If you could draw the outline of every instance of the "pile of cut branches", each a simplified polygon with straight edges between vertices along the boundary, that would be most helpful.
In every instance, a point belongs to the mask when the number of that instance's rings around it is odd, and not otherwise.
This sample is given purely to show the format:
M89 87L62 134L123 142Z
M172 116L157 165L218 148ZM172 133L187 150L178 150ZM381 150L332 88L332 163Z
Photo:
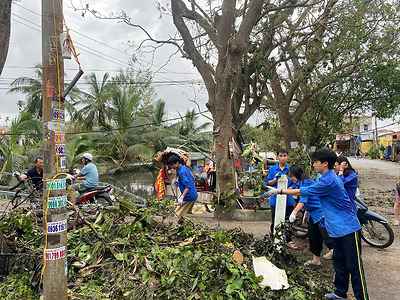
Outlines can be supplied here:
M104 209L93 219L89 220L90 226L85 225L68 233L68 294L71 299L321 299L328 286L315 271L302 267L290 253L283 248L279 253L268 235L264 240L258 240L238 229L224 230L210 228L201 223L196 223L187 219L177 226L173 226L167 222L157 222L151 213L151 209L135 210L129 202L121 201L120 206ZM20 212L0 222L0 229L13 249L18 255L33 256L29 269L13 268L21 275L5 277L0 285L0 295L5 299L17 299L21 292L22 281L29 285L29 292L34 291L38 296L39 288L35 270L41 270L42 241L42 233L35 226L35 218ZM286 270L289 279L290 289L282 291L274 291L258 286L263 279L254 275L251 260L251 256L265 256L277 266ZM233 259L233 252L240 252L243 256L243 262ZM20 226L15 224L25 224L30 226Z

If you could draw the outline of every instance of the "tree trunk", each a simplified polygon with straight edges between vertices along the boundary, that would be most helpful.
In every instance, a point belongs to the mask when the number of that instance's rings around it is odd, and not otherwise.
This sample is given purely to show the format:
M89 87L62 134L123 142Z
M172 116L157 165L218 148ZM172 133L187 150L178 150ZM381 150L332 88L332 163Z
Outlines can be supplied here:
M289 111L278 110L278 114L281 127L281 132L284 139L286 149L290 151L291 147L290 142L296 142L294 141L300 142L300 139L296 131L296 124L293 119Z
M234 179L235 181L235 171L233 165L233 161L229 155L229 141L233 134L232 128L231 101L231 97L230 92L224 92L218 91L217 93L215 105L215 111L213 114L215 122L214 129L219 127L219 131L215 137L215 150L216 168L217 188L222 193L235 186ZM228 186L229 182L233 185Z
M11 21L10 19L11 15L11 4L12 0L0 0L0 76L4 67L7 56L9 46Z

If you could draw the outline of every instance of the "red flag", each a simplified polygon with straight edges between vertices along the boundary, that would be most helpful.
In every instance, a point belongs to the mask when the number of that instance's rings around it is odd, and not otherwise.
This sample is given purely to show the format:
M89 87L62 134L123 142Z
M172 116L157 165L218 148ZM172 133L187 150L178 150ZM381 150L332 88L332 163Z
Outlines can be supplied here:
M165 194L165 189L164 182L165 174L164 165L159 172L159 173L156 180L155 185L155 189L158 195L158 199L160 200Z

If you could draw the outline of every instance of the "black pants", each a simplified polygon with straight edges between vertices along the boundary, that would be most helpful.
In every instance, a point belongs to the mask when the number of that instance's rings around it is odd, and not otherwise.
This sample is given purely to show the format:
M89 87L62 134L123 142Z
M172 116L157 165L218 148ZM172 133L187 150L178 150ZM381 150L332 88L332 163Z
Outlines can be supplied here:
M271 206L271 214L272 220L271 222L270 233L273 234L274 227L275 211L276 207L275 206ZM285 220L286 219L288 219L294 208L293 206L286 206ZM291 242L293 233L291 232L287 232L285 236L286 240L287 243Z
M361 242L358 231L339 238L333 238L334 243L333 264L335 271L335 278L334 282L336 290L335 294L340 297L347 297L347 294L349 282L349 274L351 277L351 281L354 294L357 300L368 300L368 297L365 279L361 255Z
M310 248L309 248L312 254L316 256L320 256L323 248L323 241L325 241L325 243L329 249L333 249L334 245L334 244L333 240L329 237L327 232L325 228L321 227L321 221L314 223L314 222L311 216L310 217L308 223L308 235Z

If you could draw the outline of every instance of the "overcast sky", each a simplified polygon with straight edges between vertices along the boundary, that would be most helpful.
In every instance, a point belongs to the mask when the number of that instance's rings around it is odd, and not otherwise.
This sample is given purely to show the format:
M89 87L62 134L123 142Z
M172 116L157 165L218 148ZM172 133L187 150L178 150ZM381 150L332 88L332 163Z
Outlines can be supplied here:
M179 54L169 58L177 50L171 46L162 46L155 53L147 54L137 50L137 46L146 38L143 32L115 20L100 20L87 13L83 18L80 12L73 9L70 1L66 0L64 4L64 14L73 41L77 49L82 68L86 76L94 72L100 80L105 72L115 75L119 70L128 68L133 55L137 57L137 61L132 66L137 70L149 70L155 72L153 85L158 97L167 103L168 118L178 118L178 110L183 115L188 108L198 108L190 100L196 99L202 110L206 110L207 95L200 76L189 60L181 58ZM25 94L7 94L11 82L15 79L22 76L34 77L34 66L41 63L41 1L22 0L12 3L12 17L10 48L3 72L0 78L0 126L4 126L6 117L13 118L18 114L17 100L25 100ZM81 3L90 3L91 8L104 13L125 11L131 18L133 23L142 25L154 38L162 40L174 35L176 30L172 22L172 18L168 16L161 18L153 0L129 0L95 1L87 0ZM75 60L65 60L66 83L70 81L79 70ZM248 121L254 125L263 122L263 114L256 114ZM87 90L87 85L83 84L85 78L81 78L77 85L81 90ZM379 121L378 127L393 121L389 120L385 122ZM75 5L80 5L81 0L72 0ZM200 116L200 122L210 121Z
M100 80L105 72L109 72L111 76L116 74L120 69L126 69L129 65L133 54L139 60L132 65L137 70L143 69L155 72L153 85L158 97L166 102L170 119L178 116L177 110L183 115L188 108L197 108L190 100L196 99L202 110L206 110L207 93L203 85L199 74L189 61L182 58L178 55L173 56L166 66L162 67L168 60L170 56L176 50L171 46L164 46L158 49L153 55L137 51L137 46L146 37L141 31L114 20L100 20L87 13L83 18L80 11L74 11L70 1L64 1L64 13L67 26L71 29L70 34L78 52L82 68L86 76L94 72ZM11 82L16 78L23 76L34 77L34 66L41 63L41 1L33 1L23 0L12 4L12 18L10 47L6 63L0 79L0 125L5 125L5 117L14 118L18 112L17 100L25 100L25 96L21 94L7 94ZM104 13L124 11L131 17L133 23L139 24L146 28L156 39L165 39L170 35L174 35L176 31L171 18L167 16L161 17L152 0L117 0L115 1L86 1L82 3L91 3L92 8ZM65 60L66 83L70 81L79 70L75 60ZM88 86L83 84L85 79L81 78L77 85L81 89L85 90ZM81 1L74 0L77 6Z

